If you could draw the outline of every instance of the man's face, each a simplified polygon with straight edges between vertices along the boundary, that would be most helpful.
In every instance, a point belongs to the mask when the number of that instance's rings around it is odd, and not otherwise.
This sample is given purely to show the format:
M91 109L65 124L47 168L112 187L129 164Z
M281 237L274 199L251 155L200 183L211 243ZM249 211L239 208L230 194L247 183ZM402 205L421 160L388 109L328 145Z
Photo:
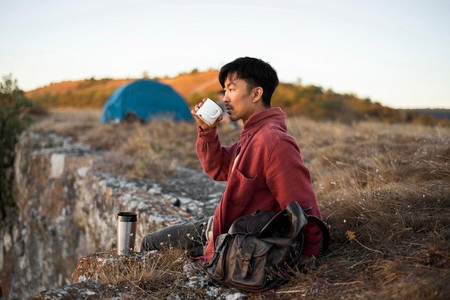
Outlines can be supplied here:
M257 106L253 103L250 91L248 85L245 80L237 78L236 74L230 74L225 81L224 87L225 93L223 100L224 103L231 120L235 121L241 119L242 119L245 124L248 118L256 112Z

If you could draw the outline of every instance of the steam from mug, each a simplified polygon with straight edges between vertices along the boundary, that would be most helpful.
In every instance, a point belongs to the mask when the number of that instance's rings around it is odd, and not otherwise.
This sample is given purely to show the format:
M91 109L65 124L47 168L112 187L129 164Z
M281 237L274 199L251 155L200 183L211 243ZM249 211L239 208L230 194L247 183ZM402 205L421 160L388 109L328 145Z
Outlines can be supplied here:
M118 223L117 224L117 255L128 255L134 251L135 242L136 228L137 217L136 213L128 212L119 212L117 216Z

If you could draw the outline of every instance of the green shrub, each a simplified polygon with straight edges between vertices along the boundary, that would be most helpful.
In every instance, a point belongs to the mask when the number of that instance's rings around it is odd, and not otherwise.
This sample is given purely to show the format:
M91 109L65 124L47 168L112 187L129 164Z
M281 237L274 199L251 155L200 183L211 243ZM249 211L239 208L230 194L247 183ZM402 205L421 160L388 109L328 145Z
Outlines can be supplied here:
M17 80L13 79L11 74L3 77L3 82L0 82L0 225L7 214L8 208L13 207L14 203L12 192L14 155L14 149L20 134L32 120L25 114L32 105L31 101L25 97L24 93L17 85Z

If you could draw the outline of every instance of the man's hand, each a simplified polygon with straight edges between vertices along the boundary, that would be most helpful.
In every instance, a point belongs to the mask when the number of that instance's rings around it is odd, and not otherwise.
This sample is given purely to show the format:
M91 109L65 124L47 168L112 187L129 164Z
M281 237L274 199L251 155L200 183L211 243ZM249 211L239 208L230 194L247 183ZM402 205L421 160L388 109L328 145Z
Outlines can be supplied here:
M219 116L215 123L212 125L210 125L201 120L196 114L197 112L206 100L206 98L204 98L201 102L196 105L195 105L194 109L191 110L191 113L194 118L199 126L205 131L208 131L216 127L217 125L223 118L222 116Z

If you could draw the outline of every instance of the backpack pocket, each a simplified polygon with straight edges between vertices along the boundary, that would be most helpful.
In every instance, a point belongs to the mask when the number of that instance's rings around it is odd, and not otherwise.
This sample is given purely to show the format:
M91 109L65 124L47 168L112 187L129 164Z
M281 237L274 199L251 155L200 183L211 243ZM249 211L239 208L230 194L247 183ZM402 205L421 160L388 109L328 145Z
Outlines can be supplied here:
M229 273L226 277L232 285L248 290L258 290L264 288L266 285L266 274L265 269L267 264L268 254L273 245L263 241L253 236L243 235L236 235L232 244L228 252L228 257Z
M229 245L229 240L233 237L226 233L218 236L215 242L215 250L210 262L206 267L206 271L211 278L218 281L222 281L226 275L225 271L227 267L226 264L226 259L228 251Z

